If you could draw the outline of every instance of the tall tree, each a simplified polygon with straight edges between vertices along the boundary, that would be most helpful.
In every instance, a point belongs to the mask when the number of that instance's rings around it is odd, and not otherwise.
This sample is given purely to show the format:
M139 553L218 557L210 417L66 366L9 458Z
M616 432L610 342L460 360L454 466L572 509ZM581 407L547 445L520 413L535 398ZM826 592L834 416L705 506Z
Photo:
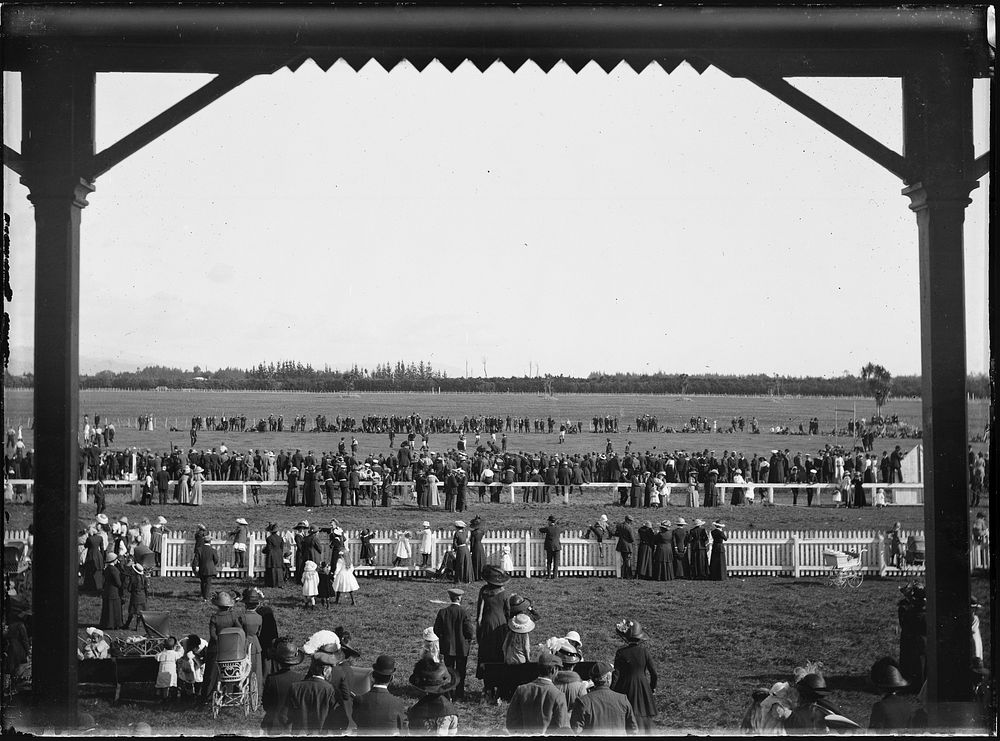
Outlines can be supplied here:
M886 401L891 391L892 377L888 370L882 366L870 362L861 369L861 377L866 383L870 395L874 398L876 405L876 411L877 415L881 416L881 407Z

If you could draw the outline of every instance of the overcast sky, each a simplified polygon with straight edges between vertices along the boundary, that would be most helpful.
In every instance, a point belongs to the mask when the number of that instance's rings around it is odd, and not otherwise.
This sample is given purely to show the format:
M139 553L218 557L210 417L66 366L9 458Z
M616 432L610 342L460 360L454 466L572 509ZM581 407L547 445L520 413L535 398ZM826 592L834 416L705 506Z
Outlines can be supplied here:
M535 362L542 373L587 374L590 370L841 375L873 360L896 374L920 373L917 225L896 178L761 90L711 68L700 76L686 64L668 76L655 65L638 75L624 64L608 75L593 64L576 75L561 63L546 76L530 62L515 74L499 63L483 74L467 63L451 74L434 62L421 74L405 63L388 73L373 61L358 74L341 61L325 74L311 64L252 79L98 179L82 218L81 369L159 364L212 369L288 359L338 367L424 359L449 372L498 375L525 375ZM98 75L97 148L104 148L209 79L197 75ZM16 368L31 360L34 297L33 214L17 176L5 168L4 210L11 215L12 344ZM796 80L797 85L899 152L901 101L899 80ZM984 372L988 178L982 179L966 216L966 283L969 372ZM20 150L19 76L5 73L4 139ZM988 81L976 81L976 154L988 149Z

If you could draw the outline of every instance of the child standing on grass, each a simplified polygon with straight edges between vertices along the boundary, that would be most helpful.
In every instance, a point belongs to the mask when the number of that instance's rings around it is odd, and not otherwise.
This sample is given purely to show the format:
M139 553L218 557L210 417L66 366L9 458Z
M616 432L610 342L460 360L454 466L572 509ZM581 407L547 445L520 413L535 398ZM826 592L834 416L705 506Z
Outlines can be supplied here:
M313 561L309 560L304 563L302 579L302 592L304 600L303 607L313 609L315 609L315 599L319 592L319 576L317 572L317 564Z
M321 605L329 609L329 599L333 593L332 579L331 570L328 563L324 561L320 564L319 573L318 597Z
M395 557L392 563L393 567L407 567L411 555L410 532L405 530L396 532L396 539Z
M155 685L159 695L164 704L176 698L178 685L178 661L185 655L185 649L172 637L168 637L164 640L161 650L155 657L158 663L158 672Z
M178 687L191 697L196 698L200 696L202 683L204 678L204 652L209 643L195 634L190 634L182 644L184 652L177 663Z
M361 545L360 558L361 562L369 566L374 566L376 553L375 549L371 541L375 534L369 529L365 527L360 534Z
M354 594L359 589L359 585L357 580L353 573L353 566L348 559L347 551L342 551L338 559L333 579L333 587L335 594L335 603L339 604L340 600L341 594L346 593L350 594L352 606L356 604Z

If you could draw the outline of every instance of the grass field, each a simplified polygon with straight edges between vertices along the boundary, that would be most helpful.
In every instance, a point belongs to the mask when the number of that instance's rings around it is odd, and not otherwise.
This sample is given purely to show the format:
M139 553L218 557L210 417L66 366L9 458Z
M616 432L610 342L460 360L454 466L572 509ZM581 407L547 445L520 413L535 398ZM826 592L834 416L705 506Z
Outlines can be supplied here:
M629 440L634 450L731 450L761 454L775 448L812 453L827 444L850 446L854 440L846 436L773 435L767 432L774 425L788 425L794 429L817 416L823 433L832 430L838 417L841 428L856 406L859 415L868 417L875 412L872 400L810 397L759 397L619 395L565 395L555 399L526 394L360 394L353 398L333 394L181 391L155 392L81 391L81 426L83 413L112 420L116 428L115 447L124 446L165 450L173 443L188 448L191 416L245 415L249 418L282 414L287 424L297 415L306 415L310 429L317 414L325 414L331 422L336 416L399 415L445 416L459 420L466 415L522 416L584 422L584 434L568 435L566 445L558 446L558 434L508 434L509 450L559 450L571 453L604 450L606 438L611 437L615 450L622 451ZM341 433L228 433L201 431L197 446L204 449L224 443L234 449L336 450ZM660 423L679 429L692 415L719 421L719 427L727 427L732 416L757 417L763 432L757 436L744 433L626 433L627 425L643 414L655 415ZM33 446L33 435L26 422L32 416L33 391L4 390L5 427L23 425L26 445ZM890 399L882 411L918 428L922 426L920 399ZM169 419L181 432L134 430L135 418L140 414ZM980 400L969 403L970 436L981 435L989 413L987 402ZM593 416L619 415L621 433L608 435L586 432ZM388 451L387 435L357 435L362 455ZM458 435L431 435L431 449L444 450L455 447ZM876 451L889 450L898 442L906 450L917 441L884 439L876 441ZM973 443L974 450L986 450L984 445Z
M585 658L611 660L621 643L612 628L624 616L641 621L649 638L648 644L659 674L657 727L664 733L721 732L738 728L753 688L789 678L793 668L809 660L823 663L833 699L849 717L865 726L876 696L865 680L875 658L899 653L896 620L897 582L868 579L857 589L836 589L821 579L756 578L714 582L637 582L602 579L512 580L508 589L531 598L541 616L532 642L575 629L581 633ZM421 630L432 624L438 605L430 601L447 599L442 583L362 578L356 606L336 605L329 610L303 611L299 606L297 586L264 590L275 611L280 631L302 641L317 629L345 625L363 656L355 665L369 665L380 652L395 655L400 666L395 687L411 704L418 695L404 683L418 654ZM84 697L80 709L93 715L104 733L128 732L128 724L145 720L159 733L251 733L259 726L260 712L248 720L235 711L225 711L216 722L205 712L132 705L111 706L107 698ZM171 610L172 633L205 632L212 608L192 599L198 588L196 579L156 579L150 608ZM472 677L470 672L470 699L459 705L461 733L501 734L505 709L481 703L481 683ZM985 604L982 629L989 662L990 590L985 579L974 579L973 589ZM80 627L95 623L100 615L100 599L86 594L80 602ZM465 601L475 604L475 587ZM239 589L244 585L230 581L226 586Z

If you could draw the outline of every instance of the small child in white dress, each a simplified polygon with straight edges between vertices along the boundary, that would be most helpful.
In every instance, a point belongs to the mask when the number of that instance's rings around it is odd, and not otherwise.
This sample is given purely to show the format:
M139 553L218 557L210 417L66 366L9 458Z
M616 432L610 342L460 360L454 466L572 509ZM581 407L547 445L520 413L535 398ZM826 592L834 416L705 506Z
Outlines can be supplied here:
M513 571L514 567L511 554L511 550L508 545L504 545L501 550L500 557L500 568L505 572L509 574Z
M396 534L396 541L395 556L392 563L393 567L406 567L411 556L410 531L398 531Z
M314 610L316 597L319 593L319 575L317 569L317 564L313 561L309 560L304 563L302 579L302 592L304 600L303 606Z
M354 592L359 591L359 585L357 580L353 573L353 565L349 563L343 552L337 562L336 568L333 579L333 587L335 594L335 603L339 603L341 594L344 593L349 593L351 598L351 604L356 605L355 601Z
M178 685L178 669L177 662L186 654L183 646L179 645L176 639L168 636L163 643L162 649L155 657L158 663L158 671L155 686L161 699L165 702L176 697Z

